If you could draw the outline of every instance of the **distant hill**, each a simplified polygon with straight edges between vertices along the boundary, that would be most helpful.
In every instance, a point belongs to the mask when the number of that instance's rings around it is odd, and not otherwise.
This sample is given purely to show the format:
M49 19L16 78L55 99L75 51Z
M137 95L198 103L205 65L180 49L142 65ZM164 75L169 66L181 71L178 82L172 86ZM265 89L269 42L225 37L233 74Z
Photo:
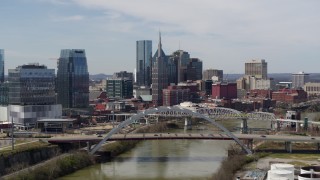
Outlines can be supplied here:
M112 77L112 75L108 75L100 73L101 74L89 75L89 78L92 80L98 81L99 80L108 79L106 78Z

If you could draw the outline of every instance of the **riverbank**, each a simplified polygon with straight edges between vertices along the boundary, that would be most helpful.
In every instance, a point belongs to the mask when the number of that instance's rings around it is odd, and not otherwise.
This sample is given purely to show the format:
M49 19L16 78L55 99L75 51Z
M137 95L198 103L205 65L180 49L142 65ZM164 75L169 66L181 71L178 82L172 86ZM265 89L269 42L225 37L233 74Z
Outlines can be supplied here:
M7 176L2 179L15 180L24 180L28 179L47 180L55 179L69 174L88 166L93 165L98 162L95 158L91 156L86 152L74 151L68 154L64 154L61 156L31 167L25 169ZM104 154L108 154L109 158L113 158L135 147L135 146L139 141L120 141L116 142L108 143L101 148L100 152L104 152ZM167 124L156 124L158 125L145 126L135 130L135 132L140 133L162 132L168 129Z
M263 142L258 145L255 149L255 153L254 155L241 158L237 157L238 158L230 157L227 161L225 167L220 167L221 171L232 174L233 175L227 176L233 178L240 177L240 179L244 179L253 180L255 176L258 179L262 179L266 176L271 164L278 163L285 163L294 165L298 171L302 166L320 165L320 161L318 151L314 149L314 145L311 143L295 143L292 145L295 150L293 153L286 153L283 149L283 143L277 142ZM230 169L230 165L233 171L227 170L224 169Z

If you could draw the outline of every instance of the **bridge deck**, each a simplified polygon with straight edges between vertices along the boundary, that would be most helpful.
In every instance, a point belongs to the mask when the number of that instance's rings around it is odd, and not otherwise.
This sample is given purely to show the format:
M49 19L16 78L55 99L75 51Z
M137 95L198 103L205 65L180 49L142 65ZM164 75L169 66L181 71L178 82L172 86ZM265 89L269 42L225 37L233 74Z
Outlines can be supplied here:
M201 134L187 133L189 134L183 133L147 133L143 134L115 134L111 136L108 140L109 141L144 140L176 140L180 139L201 140L233 140L232 138L224 134ZM238 138L242 140L259 140L276 141L307 142L311 142L320 143L320 137L299 136L279 135L267 135L245 134L233 134ZM99 142L105 137L99 137L96 135L84 135L80 136L68 136L52 138L48 139L48 143L58 144L63 143L86 142Z

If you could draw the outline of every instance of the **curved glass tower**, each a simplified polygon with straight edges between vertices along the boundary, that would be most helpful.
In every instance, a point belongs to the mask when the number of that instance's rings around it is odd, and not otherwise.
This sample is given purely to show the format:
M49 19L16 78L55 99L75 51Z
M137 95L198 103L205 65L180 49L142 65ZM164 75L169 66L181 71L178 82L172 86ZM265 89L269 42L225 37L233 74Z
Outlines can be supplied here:
M88 107L89 103L89 75L88 71L86 55L85 54L85 50L81 49L62 49L61 52L58 64L57 77L57 84L56 84L58 96L57 101L58 99L58 104L62 104L62 108L83 108Z

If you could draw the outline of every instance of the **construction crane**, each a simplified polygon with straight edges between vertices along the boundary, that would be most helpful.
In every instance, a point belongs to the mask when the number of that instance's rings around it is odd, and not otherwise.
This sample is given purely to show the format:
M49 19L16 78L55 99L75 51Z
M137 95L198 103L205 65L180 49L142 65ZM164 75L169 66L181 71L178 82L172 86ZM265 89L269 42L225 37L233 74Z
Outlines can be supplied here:
M59 60L62 58L48 58L49 60L53 60L57 61L57 66L58 68Z

